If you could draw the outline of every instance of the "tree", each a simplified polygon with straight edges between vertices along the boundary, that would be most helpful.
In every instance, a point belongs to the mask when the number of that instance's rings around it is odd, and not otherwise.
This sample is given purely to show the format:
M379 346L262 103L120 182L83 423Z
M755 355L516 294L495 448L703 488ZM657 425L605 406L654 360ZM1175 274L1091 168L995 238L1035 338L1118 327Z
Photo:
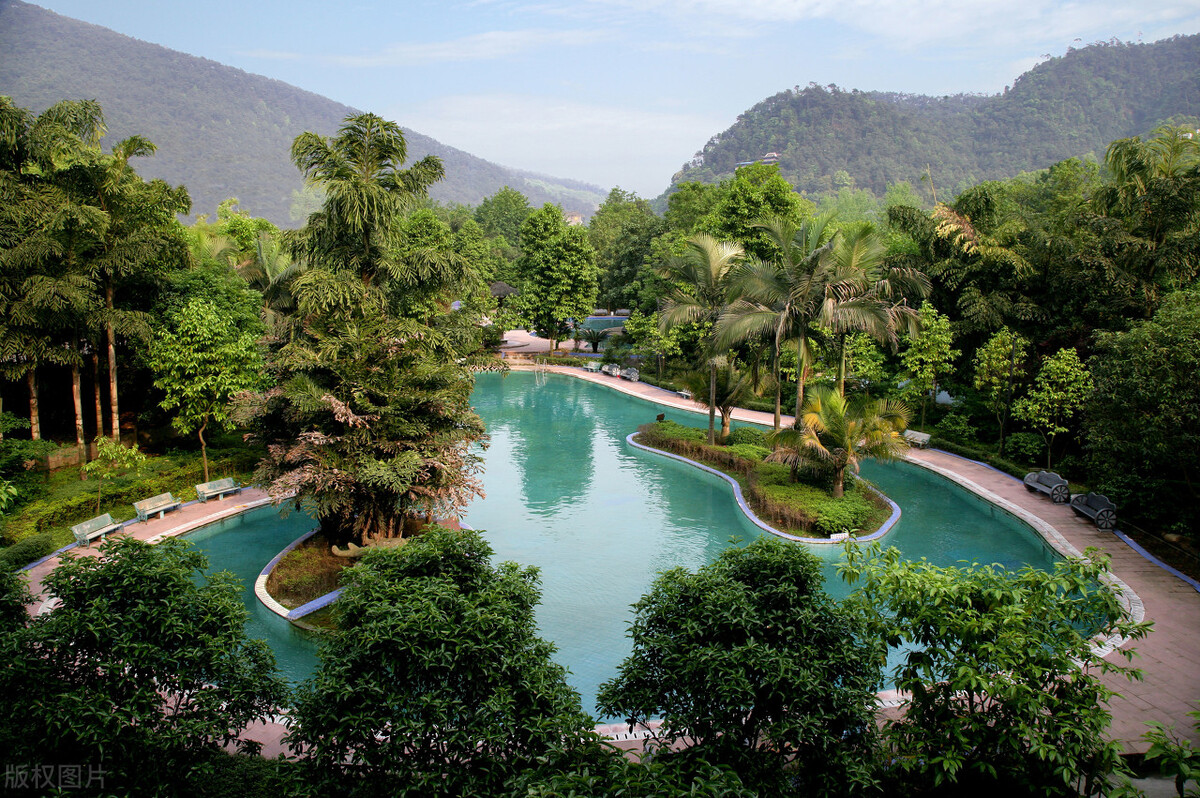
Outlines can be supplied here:
M1024 338L1005 327L993 334L986 344L977 350L974 359L975 378L974 383L975 388L984 392L989 407L997 418L1000 431L1000 441L999 456L1004 456L1006 426L1011 407L1015 384L1025 376L1025 361L1029 344Z
M697 231L707 233L718 239L734 241L741 245L748 256L767 261L779 257L778 242L772 240L759 223L765 219L778 219L795 226L815 211L813 203L800 197L780 174L776 165L754 164L738 169L734 177L722 189L721 197L714 207L696 226Z
M1043 362L1033 387L1026 396L1017 401L1014 407L1016 416L1030 425L1042 435L1047 444L1047 469L1051 468L1053 441L1058 434L1069 431L1068 422L1083 409L1093 389L1092 379L1073 348L1064 348Z
M862 628L855 616L823 592L819 561L804 549L774 538L760 538L744 548L729 548L713 563L691 574L680 567L664 572L634 608L633 652L621 665L618 675L601 686L597 703L602 713L627 719L631 729L659 717L663 725L652 734L657 759L703 760L733 769L747 786L763 794L846 795L871 785L871 754L875 736L874 693L878 686L883 650Z
M1154 528L1194 536L1200 525L1200 394L1195 390L1196 376L1200 371L1200 292L1194 290L1169 294L1151 320L1140 321L1124 332L1100 333L1096 340L1096 352L1087 363L1096 388L1089 393L1084 413L1084 433L1090 477L1098 491L1105 493L1122 508L1122 513Z
M846 470L857 475L860 461L864 459L892 460L904 458L909 446L902 434L909 422L910 412L904 404L889 400L847 399L835 390L821 388L809 397L799 418L800 426L778 431L770 438L777 447L769 459L791 465L793 483L799 467L806 466L811 470L832 472L834 476L832 494L835 499L843 497Z
M743 250L737 245L718 241L707 234L698 234L687 240L687 248L684 254L669 261L661 271L661 275L670 285L660 322L661 329L665 332L682 324L713 324L727 305L731 272L743 256ZM709 420L707 441L711 446L715 441L715 422L717 386L718 353L714 335L710 335L706 343L705 361L709 369L709 385L708 396Z
M515 189L505 186L492 196L484 198L475 209L474 217L487 237L492 238L501 236L508 242L514 244L518 243L521 228L525 221L533 212L526 197Z
M178 794L181 785L235 741L248 724L271 717L286 696L266 642L246 639L244 630L247 614L240 587L229 573L208 573L206 559L183 541L169 539L153 546L131 539L116 539L101 544L102 557L67 558L44 580L47 591L61 600L61 606L0 635L4 642L5 666L0 672L0 738L5 744L0 755L8 765L28 763L95 766L103 773L105 791L120 794Z
M683 328L675 327L664 330L661 323L661 315L657 311L647 315L635 310L625 322L624 333L630 339L637 354L653 357L656 363L659 377L661 380L664 358L681 355L680 334Z
M212 305L202 299L194 299L170 319L167 326L158 331L151 344L150 363L156 374L155 385L167 394L160 404L163 409L176 411L171 423L184 435L195 431L200 441L205 481L209 480L205 433L210 425L218 430L227 429L231 414L230 401L235 394L252 389L261 381L263 362L253 334L238 330L228 318L222 317Z
M558 206L548 203L527 218L521 228L522 253L516 265L521 282L520 308L538 334L549 339L553 350L565 332L568 319L581 320L586 318L594 307L598 288L598 275L595 251L589 243L585 229L567 225Z
M1108 562L1091 550L1086 559L1061 560L1050 573L1027 567L1013 573L995 566L936 567L925 561L904 561L896 549L847 547L841 574L855 589L848 601L866 617L869 635L906 648L893 674L896 688L908 696L904 714L886 724L883 735L900 785L890 785L895 792L943 795L1009 793L1065 796L1107 794L1114 788L1107 776L1122 768L1119 745L1105 734L1112 715L1104 706L1113 693L1099 675L1112 673L1137 679L1138 672L1102 657L1091 641L1115 635L1136 641L1146 634L1149 626L1128 621L1112 584L1107 582ZM1128 660L1134 653L1124 646L1116 651Z
M959 356L960 351L952 348L953 337L948 318L938 312L930 302L925 302L919 310L919 333L908 335L908 345L902 353L901 358L910 378L910 391L921 396L922 404L921 425L924 429L926 409L930 393L936 400L939 378L950 371L953 360Z
M296 259L355 273L365 285L384 278L399 280L411 279L411 265L396 261L390 250L394 242L393 221L427 192L428 187L445 176L441 160L429 155L405 169L407 143L399 126L372 113L347 117L335 137L327 138L305 131L293 141L291 157L309 184L323 191L326 197L320 211L310 215L305 226L287 239Z
M720 441L725 441L730 433L732 412L751 394L750 374L741 370L727 357L717 358L715 390L709 397L714 403L721 417ZM704 372L692 372L686 382L693 396L704 397L710 387L710 375ZM701 398L700 403L706 403Z
M299 690L289 739L311 766L321 795L497 795L508 781L527 771L553 770L599 744L577 694L566 685L564 669L552 661L553 646L537 637L533 611L539 598L536 569L488 562L492 552L478 532L431 528L399 550L372 552L349 572L344 592L335 606L338 629L322 642L318 670Z
M139 472L147 460L147 455L140 451L137 444L128 447L102 436L97 436L95 443L97 450L96 458L82 467L84 473L100 475L97 481L97 498L96 513L100 512L104 480L130 471Z

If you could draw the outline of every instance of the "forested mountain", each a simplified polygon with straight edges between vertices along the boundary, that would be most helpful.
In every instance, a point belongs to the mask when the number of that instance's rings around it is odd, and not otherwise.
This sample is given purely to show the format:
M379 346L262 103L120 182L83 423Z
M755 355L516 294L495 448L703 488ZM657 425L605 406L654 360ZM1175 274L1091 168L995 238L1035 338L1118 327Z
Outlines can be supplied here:
M71 19L16 0L0 0L0 94L11 96L18 105L38 113L63 99L96 99L102 104L108 126L107 144L138 133L158 145L157 155L133 162L143 176L186 185L193 200L193 213L214 213L219 201L236 195L246 211L288 227L293 193L303 187L300 174L288 157L293 138L307 130L330 136L354 109L294 86L118 34L108 29ZM550 201L588 216L603 199L605 193L595 186L517 171L486 161L406 129L410 161L431 153L443 159L447 177L430 191L439 201L475 204L508 184L525 194L535 206Z
M1200 35L1176 37L1151 44L1102 43L1068 51L1063 57L1049 59L1017 78L1003 94L935 97L849 90L812 84L778 93L746 111L731 128L713 137L673 179L673 185L688 181L713 182L729 176L738 164L776 153L781 174L799 190L820 196L848 186L869 189L881 196L888 184L907 180L915 185L928 170L934 186L944 197L985 180L1011 177L1023 171L1041 169L1066 158L1094 153L1101 158L1109 141L1149 132L1161 121L1193 121L1200 116Z

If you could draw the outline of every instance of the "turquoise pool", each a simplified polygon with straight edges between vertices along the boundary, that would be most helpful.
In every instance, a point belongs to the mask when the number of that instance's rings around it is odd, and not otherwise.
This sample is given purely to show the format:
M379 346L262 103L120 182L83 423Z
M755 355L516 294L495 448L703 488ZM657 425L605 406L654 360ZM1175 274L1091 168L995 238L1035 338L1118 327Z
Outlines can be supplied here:
M693 570L711 561L729 545L743 545L762 533L739 511L725 482L689 466L626 446L625 435L662 413L682 423L704 424L705 416L669 409L586 382L552 374L516 372L506 375L480 375L472 400L492 436L483 479L487 497L474 501L463 521L485 532L499 559L540 567L543 594L537 617L541 633L558 647L557 659L571 670L570 680L590 709L599 683L611 677L630 649L625 634L632 603L642 596L659 570L679 566ZM1029 527L935 474L907 464L867 464L863 472L901 505L904 517L884 541L910 555L946 565L965 559L1049 568L1057 556ZM253 635L269 640L284 672L292 681L306 678L316 662L313 640L265 608L253 596L253 581L263 566L288 543L312 527L312 521L297 512L282 520L269 506L189 535L208 555L214 568L229 569L244 579ZM836 596L848 592L834 572L839 546L817 545L810 548L826 563L827 589ZM238 534L236 546L227 544L226 532Z

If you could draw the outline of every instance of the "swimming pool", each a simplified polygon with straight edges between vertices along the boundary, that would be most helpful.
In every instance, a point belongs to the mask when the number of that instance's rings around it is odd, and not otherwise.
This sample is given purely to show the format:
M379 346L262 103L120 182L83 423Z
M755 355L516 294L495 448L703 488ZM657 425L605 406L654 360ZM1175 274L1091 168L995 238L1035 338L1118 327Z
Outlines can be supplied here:
M479 375L472 399L491 436L483 479L486 496L470 505L463 522L484 531L498 561L509 560L541 568L542 601L536 614L541 634L559 648L555 658L572 672L568 679L590 711L599 683L613 676L631 647L625 635L632 604L645 593L658 572L670 567L700 568L730 545L744 545L762 533L739 510L726 483L691 466L628 447L624 436L660 413L681 423L704 425L705 416L663 407L590 383L556 374L512 373ZM1004 512L937 475L912 465L865 463L862 471L901 506L904 516L883 543L899 547L908 556L946 565L969 558L1009 566L1051 567L1057 556L1033 531ZM251 615L250 634L264 638L274 647L283 674L295 682L306 677L315 664L315 645L309 637L263 607L253 596L253 581L266 562L313 524L299 512L281 520L268 506L188 535L210 558L212 567L231 570L243 579ZM833 568L841 553L838 546L818 545L809 547L824 562L827 592L840 597L848 592ZM238 545L229 546L220 536L237 529Z

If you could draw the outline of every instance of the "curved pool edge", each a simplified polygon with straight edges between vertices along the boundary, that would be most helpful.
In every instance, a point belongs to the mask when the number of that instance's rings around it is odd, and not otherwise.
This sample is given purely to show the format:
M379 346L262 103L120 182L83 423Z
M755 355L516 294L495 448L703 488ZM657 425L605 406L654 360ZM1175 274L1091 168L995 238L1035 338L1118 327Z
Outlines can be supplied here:
M748 505L744 497L740 484L727 474L686 457L642 444L633 439L638 433L634 432L626 436L626 443L639 450L676 460L723 479L732 489L736 502L743 513L754 525L771 534L790 541L818 545L840 544L846 542L863 543L879 540L897 524L902 514L898 505L879 490L864 481L865 485L890 505L892 512L888 519L874 532L867 536L818 538L795 535L776 529L760 519Z
M908 456L905 461L937 474L982 498L1030 526L1046 543L1063 557L1079 559L1085 557L1059 530L1047 521L958 473ZM1141 623L1145 618L1145 607L1143 601L1127 583L1110 570L1102 580L1118 599L1130 620L1135 623ZM1091 646L1095 656L1104 657L1123 646L1129 639L1117 634L1095 640Z

